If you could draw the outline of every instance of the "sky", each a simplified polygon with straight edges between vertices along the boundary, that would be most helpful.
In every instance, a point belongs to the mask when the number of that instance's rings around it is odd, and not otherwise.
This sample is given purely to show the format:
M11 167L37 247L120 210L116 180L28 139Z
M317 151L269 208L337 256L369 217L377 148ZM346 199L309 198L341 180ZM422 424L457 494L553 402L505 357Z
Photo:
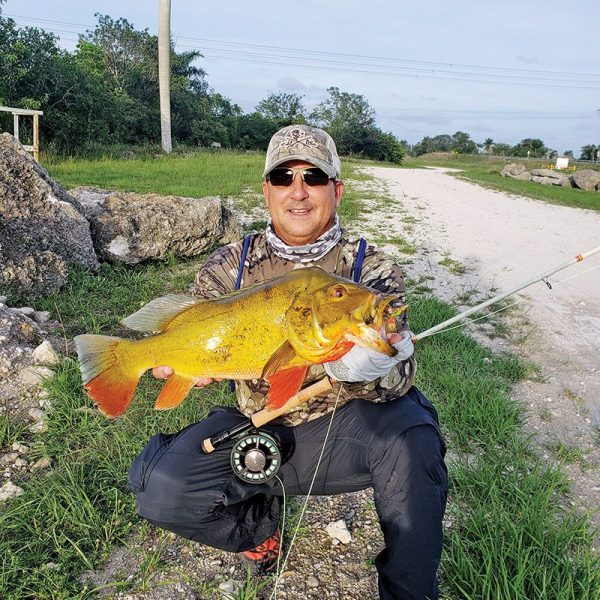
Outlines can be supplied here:
M171 30L177 51L197 49L204 55L197 63L206 71L209 85L249 112L270 92L294 92L302 95L309 110L327 97L328 86L364 96L376 113L377 126L413 144L425 137L465 130L478 143L488 138L513 145L524 138L538 138L560 153L571 149L577 157L583 144L600 144L600 0L441 1L365 0L294 1L256 0L249 2L199 2L195 0L172 0ZM84 0L7 0L1 11L22 26L37 26L58 34L63 48L74 50L78 34L94 28L96 12L129 20L136 28L157 32L158 0L111 0L91 2Z

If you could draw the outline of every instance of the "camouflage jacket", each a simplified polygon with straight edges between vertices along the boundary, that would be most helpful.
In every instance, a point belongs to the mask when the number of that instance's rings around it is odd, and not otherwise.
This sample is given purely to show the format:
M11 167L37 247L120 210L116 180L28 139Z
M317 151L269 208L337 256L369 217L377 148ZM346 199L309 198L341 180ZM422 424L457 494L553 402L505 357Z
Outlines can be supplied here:
M339 392L338 406L354 398L363 398L376 402L384 402L407 392L412 384L416 368L416 361L412 358L401 362L387 375L369 383L336 383L328 394L315 397L274 422L293 426L319 417L332 410ZM199 297L212 298L235 291L243 244L243 240L220 248L210 255L196 277L193 292ZM296 263L280 258L271 251L264 233L256 233L251 241L245 261L241 288L284 274L298 266ZM398 294L403 300L405 288L401 271L392 258L368 245L364 259L360 283L386 293ZM351 279L352 271L360 240L351 240L343 233L342 238L336 247L319 260L302 264L302 266L318 266L327 272ZM239 409L247 416L263 409L269 384L262 380L247 381L236 381L236 395ZM321 365L312 365L309 370L305 384L312 383L326 376ZM405 315L398 330L408 330L408 324Z

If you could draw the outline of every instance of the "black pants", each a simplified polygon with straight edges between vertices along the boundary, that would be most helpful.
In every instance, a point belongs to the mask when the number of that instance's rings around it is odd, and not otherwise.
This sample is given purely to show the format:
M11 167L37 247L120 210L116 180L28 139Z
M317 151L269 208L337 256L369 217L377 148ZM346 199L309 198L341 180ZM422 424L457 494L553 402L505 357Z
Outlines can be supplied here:
M357 399L349 402L337 410L313 491L314 495L338 494L373 487L376 506L386 546L376 559L381 599L386 600L438 599L436 574L442 547L442 520L447 496L447 473L443 459L445 450L439 431L435 409L414 386L406 395L390 402L379 404ZM219 447L213 454L204 455L200 449L202 440L245 419L236 409L217 408L206 419L172 435L158 434L152 438L133 464L129 473L129 487L136 492L138 513L151 522L184 537L224 550L238 552L256 547L277 530L282 497L280 484L276 480L262 485L245 484L234 475L229 463L230 443ZM285 462L279 474L288 495L307 494L331 415L326 416L295 427L267 425L263 429L275 436L282 445Z

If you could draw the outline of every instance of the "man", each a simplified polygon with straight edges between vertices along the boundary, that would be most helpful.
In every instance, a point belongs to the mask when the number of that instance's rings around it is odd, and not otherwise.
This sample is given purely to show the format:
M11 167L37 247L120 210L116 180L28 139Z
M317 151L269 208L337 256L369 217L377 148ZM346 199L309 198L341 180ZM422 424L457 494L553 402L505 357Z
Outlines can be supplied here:
M398 331L387 338L399 351L395 358L355 346L340 360L310 367L307 383L323 378L326 372L334 381L333 390L298 407L275 423L262 428L282 445L284 460L279 476L288 495L307 494L336 401L331 429L312 492L320 496L373 487L378 516L384 536L385 548L376 558L380 597L385 600L437 599L436 573L442 546L441 522L446 502L447 484L443 445L434 408L412 384L416 365L407 320L403 316ZM263 193L271 216L266 231L213 252L196 277L195 294L209 299L306 266L318 266L327 271L403 297L404 285L400 270L389 257L371 247L366 248L341 230L337 213L344 189L340 176L340 163L333 139L324 131L303 125L293 125L276 132L269 145L263 177ZM278 523L282 499L281 485L277 480L261 485L245 484L234 475L229 463L230 443L205 456L200 450L202 440L239 423L265 406L266 382L258 380L236 382L237 409L227 408L214 409L207 418L172 436L160 434L151 439L130 470L130 486L137 494L138 513L149 521L178 534L221 549L238 552L265 572L273 567L279 551ZM172 371L167 365L154 370L157 377L168 377ZM197 385L209 385L213 380L203 379Z

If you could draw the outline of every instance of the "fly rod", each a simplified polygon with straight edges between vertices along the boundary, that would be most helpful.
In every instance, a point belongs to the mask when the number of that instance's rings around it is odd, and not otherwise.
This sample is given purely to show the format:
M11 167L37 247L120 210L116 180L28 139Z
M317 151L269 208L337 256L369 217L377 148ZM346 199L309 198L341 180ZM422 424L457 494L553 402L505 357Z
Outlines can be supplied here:
M290 399L281 407L275 410L265 408L253 415L251 419L231 429L220 433L203 441L202 446L205 453L214 452L215 446L240 434L261 426L280 416L286 414L292 409L306 402L317 395L325 393L332 389L330 378L326 377L324 379L303 389ZM414 336L413 340L418 341L435 334L455 323L534 284L540 281L546 281L548 277L599 252L600 252L600 245L540 274L516 286L511 289L481 303L429 329Z
M587 252L579 255L538 275L511 289L468 309L453 317L427 330L416 335L413 339L418 341L434 334L457 322L462 320L474 313L479 311L512 295L540 281L545 281L550 276L599 252L600 252L600 245ZM550 282L546 282L548 286Z

